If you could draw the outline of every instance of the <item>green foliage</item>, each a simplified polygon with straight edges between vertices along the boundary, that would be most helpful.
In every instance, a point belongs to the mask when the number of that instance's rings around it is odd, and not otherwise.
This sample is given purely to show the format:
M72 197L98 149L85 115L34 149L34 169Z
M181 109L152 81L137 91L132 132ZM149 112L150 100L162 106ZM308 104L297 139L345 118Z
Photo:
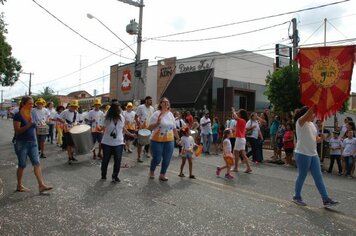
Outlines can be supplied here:
M347 99L342 106L339 111L341 112L345 112L349 111L350 101L350 99Z
M297 108L301 107L300 91L299 80L299 70L297 66L290 65L274 72L268 75L266 81L266 90L264 94L266 95L273 106L275 111L280 112L287 112L292 111Z
M0 15L0 84L3 86L11 86L17 81L19 77L21 72L21 67L22 69L20 62L15 59L12 55L12 49L10 45L6 42L6 38L5 35L7 32L6 25L4 21L4 15L2 12ZM3 1L0 2L1 3L3 4Z
M34 101L41 97L47 102L53 101L52 102L54 103L54 107L56 107L58 106L60 102L57 96L55 95L54 90L49 87L45 87L42 92L39 92L39 94L35 96L33 96Z

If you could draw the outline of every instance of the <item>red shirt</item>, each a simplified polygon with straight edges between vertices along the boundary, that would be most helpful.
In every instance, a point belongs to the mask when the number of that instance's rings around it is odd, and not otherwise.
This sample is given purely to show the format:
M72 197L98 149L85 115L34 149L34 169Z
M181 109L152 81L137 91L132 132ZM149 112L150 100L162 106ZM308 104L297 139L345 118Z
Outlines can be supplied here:
M246 121L244 119L238 118L236 120L235 137L238 138L245 138L246 134Z
M186 119L186 121L189 125L189 127L191 127L193 123L194 119L193 121L193 117L190 113L190 115L187 115L185 119Z
M283 143L284 148L294 148L293 133L291 130L286 130L284 134L283 140L284 144Z

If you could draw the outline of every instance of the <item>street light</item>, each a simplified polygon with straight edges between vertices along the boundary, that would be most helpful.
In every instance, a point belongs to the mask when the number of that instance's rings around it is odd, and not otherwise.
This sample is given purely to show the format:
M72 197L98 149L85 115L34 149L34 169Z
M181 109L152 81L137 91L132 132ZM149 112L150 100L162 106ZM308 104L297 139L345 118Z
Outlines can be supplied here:
M137 55L135 51L125 42L115 33L100 20L91 14L89 13L87 13L87 17L90 19L94 19L96 20L108 30L117 38L127 47L135 54L135 58L137 58Z

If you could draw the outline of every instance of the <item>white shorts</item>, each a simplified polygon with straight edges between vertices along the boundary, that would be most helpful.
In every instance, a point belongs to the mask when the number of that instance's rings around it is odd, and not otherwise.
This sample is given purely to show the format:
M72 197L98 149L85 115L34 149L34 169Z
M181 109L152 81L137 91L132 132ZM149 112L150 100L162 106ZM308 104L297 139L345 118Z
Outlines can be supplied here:
M234 150L241 151L241 150L245 150L246 144L246 139L244 138L236 138L234 148Z

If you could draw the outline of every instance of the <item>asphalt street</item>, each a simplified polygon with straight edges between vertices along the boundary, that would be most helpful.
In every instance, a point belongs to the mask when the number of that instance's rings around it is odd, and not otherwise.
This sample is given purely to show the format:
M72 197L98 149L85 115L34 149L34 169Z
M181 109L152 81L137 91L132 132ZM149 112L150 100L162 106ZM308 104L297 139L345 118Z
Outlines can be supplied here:
M256 165L252 164L253 171L250 175L243 173L244 165L240 166L239 172L233 173L235 177L232 181L215 175L216 166L223 164L223 158L218 155L201 156L193 160L193 171L197 179L182 178L178 176L180 160L176 152L169 167L167 175L170 181L162 182L157 179L159 168L156 172L156 178L152 180L148 178L150 159L144 158L144 163L136 164L136 153L124 153L120 175L121 182L116 184L108 180L100 180L100 161L91 159L91 154L77 156L79 163L67 165L66 153L54 144L46 144L48 158L41 160L44 177L47 183L53 185L54 189L48 194L39 194L35 177L29 161L25 172L24 185L32 190L26 193L15 192L17 160L11 141L13 133L12 120L0 120L0 235L356 235L356 180L329 174L323 174L330 196L341 202L338 206L328 209L323 208L321 199L312 179L309 175L303 189L303 198L309 206L301 207L291 202L296 174L296 168L267 163ZM271 156L271 151L264 150L265 157ZM111 159L108 172L109 178L113 163ZM188 175L187 165L184 173Z

